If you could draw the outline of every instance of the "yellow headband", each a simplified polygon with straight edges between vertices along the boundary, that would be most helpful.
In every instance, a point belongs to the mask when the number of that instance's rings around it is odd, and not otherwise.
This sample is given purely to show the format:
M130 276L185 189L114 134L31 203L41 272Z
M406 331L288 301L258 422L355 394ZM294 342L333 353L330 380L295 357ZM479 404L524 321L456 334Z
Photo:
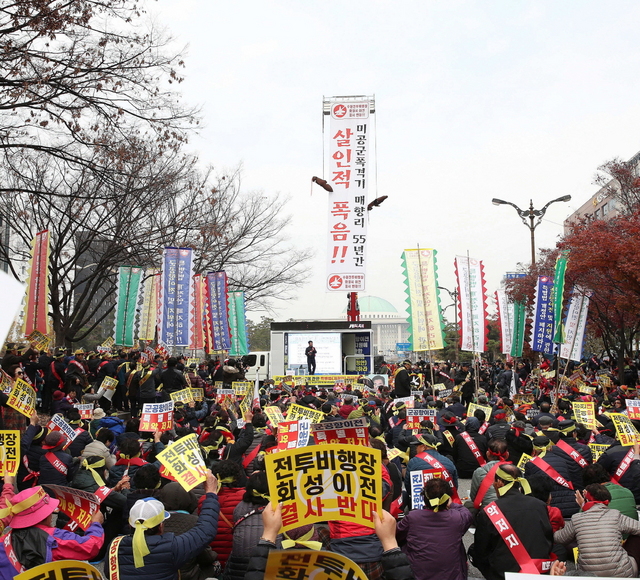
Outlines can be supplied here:
M101 487L105 486L105 482L100 475L96 470L96 468L105 467L106 463L104 457L98 461L89 465L87 458L81 464L84 469L91 471L93 477L96 483Z
M440 497L433 498L431 499L427 499L428 503L432 507L434 512L438 512L441 507L446 506L448 502L451 498L448 494L445 494Z
M498 489L498 495L501 496L503 495L513 487L514 483L518 482L522 487L523 492L526 496L531 493L531 489L529 484L527 480L523 477L515 478L505 472L499 467L496 472L496 476L507 483L505 485Z
M144 566L144 556L148 555L150 552L146 542L144 531L155 527L162 523L165 518L164 509L161 513L146 520L135 522L135 530L132 541L135 568L139 568Z
M6 500L7 508L0 510L0 519L12 515L16 515L33 506L40 501L47 495L41 487L40 490L31 496L20 502L12 505L10 501Z
M416 435L417 438L419 442L419 444L425 445L427 447L431 449L436 449L440 444L439 442L433 443L433 444L426 441L422 436L423 435Z
M282 540L282 545L283 549L287 549L292 548L297 544L302 545L312 550L321 550L322 546L322 543L318 541L310 541L310 539L313 535L314 531L313 527L309 531L298 539L294 540L290 539L285 531L284 535L286 539Z

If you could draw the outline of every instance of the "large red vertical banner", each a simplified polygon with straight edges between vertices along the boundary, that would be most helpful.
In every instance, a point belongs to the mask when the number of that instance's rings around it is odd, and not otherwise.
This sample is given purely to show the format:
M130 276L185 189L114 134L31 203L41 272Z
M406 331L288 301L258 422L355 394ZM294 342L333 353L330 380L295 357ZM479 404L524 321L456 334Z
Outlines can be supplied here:
M49 299L48 276L49 254L49 230L44 230L37 233L32 242L32 254L27 282L27 288L24 327L25 336L29 335L36 330L47 336L49 327L48 321Z
M195 350L204 349L205 345L204 318L205 297L204 292L204 277L201 273L193 276L193 308L192 331L190 349Z

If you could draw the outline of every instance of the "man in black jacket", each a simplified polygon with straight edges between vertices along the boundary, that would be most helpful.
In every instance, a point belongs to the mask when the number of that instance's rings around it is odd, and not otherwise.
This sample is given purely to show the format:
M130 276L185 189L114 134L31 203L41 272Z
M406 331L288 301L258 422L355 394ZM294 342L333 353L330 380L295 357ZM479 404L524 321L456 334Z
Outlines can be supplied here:
M166 401L170 400L170 394L181 390L187 388L187 383L183 373L176 368L177 364L177 358L173 357L170 357L167 362L167 369L161 374L162 390Z
M487 506L478 515L476 525L475 544L468 550L473 562L487 580L504 580L505 572L521 573L521 563L515 557L516 552L513 548L517 542L525 549L529 559L538 560L536 568L547 573L550 567L549 560L553 543L553 533L545 503L537 499L523 494L521 471L515 466L511 464L501 466L496 473L494 488L498 494L498 499ZM496 507L502 515L496 515ZM503 530L504 537L498 530ZM496 522L495 526L491 518ZM510 530L504 530L508 526Z
M402 398L411 396L411 379L409 374L412 364L410 360L405 360L400 368L396 372L394 379L394 398Z

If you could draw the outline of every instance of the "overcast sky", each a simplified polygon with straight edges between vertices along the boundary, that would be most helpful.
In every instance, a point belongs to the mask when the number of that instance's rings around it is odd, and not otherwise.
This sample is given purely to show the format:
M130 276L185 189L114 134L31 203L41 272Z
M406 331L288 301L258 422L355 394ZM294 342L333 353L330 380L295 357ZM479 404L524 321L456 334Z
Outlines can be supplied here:
M572 202L553 204L536 232L537 247L552 247L562 231L562 221L595 193L593 178L598 165L614 157L629 158L640 149L639 115L640 3L633 1L530 2L496 1L269 1L159 0L151 6L157 20L174 34L178 46L186 46L186 81L180 86L187 101L202 105L205 127L190 144L203 161L222 169L243 165L243 188L291 196L289 233L295 245L314 248L314 260L308 264L308 283L299 289L298 300L274 304L276 319L338 317L346 304L346 295L325 293L327 194L317 186L310 197L310 178L322 173L322 97L338 95L375 95L377 115L377 188L370 192L370 198L388 194L385 204L370 213L367 294L383 297L403 311L404 287L401 265L402 250L419 246L437 249L440 285L454 288L453 257L467 254L484 261L488 293L493 294L505 272L530 259L530 235L512 207L491 205L493 196L527 207L531 198L536 208L561 195L572 194Z

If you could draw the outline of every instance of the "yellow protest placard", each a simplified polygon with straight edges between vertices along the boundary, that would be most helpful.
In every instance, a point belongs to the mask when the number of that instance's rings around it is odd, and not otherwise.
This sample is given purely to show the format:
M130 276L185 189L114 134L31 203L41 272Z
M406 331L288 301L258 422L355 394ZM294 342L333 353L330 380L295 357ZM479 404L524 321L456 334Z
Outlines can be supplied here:
M590 430L596 429L595 403L591 402L573 402L572 407L576 418L576 422L582 424Z
M198 444L197 435L193 433L172 443L157 455L157 459L162 463L169 472L183 487L186 491L190 491L200 483L206 480L206 467Z
M482 410L485 414L485 420L489 420L491 418L492 408L491 406L480 405L475 403L469 403L467 413L467 417L473 417L476 410Z
M520 470L524 470L526 464L533 459L533 457L525 453L523 453L517 465L517 466Z
M525 404L533 404L534 402L534 395L532 394L515 394L512 398L513 402L518 405Z
M35 330L26 338L36 350L48 350L52 342L52 338L48 336L37 330Z
M631 421L626 415L618 413L610 413L609 415L615 427L617 435L617 438L620 442L622 446L630 446L640 439L640 435L631 422Z
M189 367L193 364L197 365L195 366L197 367L200 363L200 359L195 357L189 357L186 362L187 367Z
M295 377L294 381L298 380L298 384L319 385L335 385L336 383L351 384L357 383L358 375L308 375L301 377Z
M175 403L180 402L184 404L188 404L188 403L193 401L192 389L186 388L169 394L171 399Z
M268 558L264 578L283 579L287 578L300 579L313 578L313 580L367 580L367 577L359 566L348 558L337 553L315 550L270 550Z
M596 390L596 388L591 386L589 386L583 382L579 382L581 383L577 383L578 388L580 393L590 395L594 395Z
M588 443L588 445L592 452L593 460L594 463L597 462L600 457L610 446L609 444Z
M5 394L9 394L13 388L13 383L9 375L5 372L0 369L0 375L1 379L0 386L0 390Z
M204 399L204 389L200 388L193 388L192 386L191 390L192 398L195 401L203 401Z
M265 456L265 470L267 474L271 500L274 504L282 502L283 531L320 521L335 520L353 522L373 529L373 510L381 514L382 489L381 450L355 445L328 444L277 452Z
M17 430L0 430L0 477L11 476L15 476L17 473L21 456L19 452L20 442L20 432Z
M250 381L236 381L232 383L232 387L234 391L237 396L242 396L246 395L249 390L254 384Z
M109 348L115 344L115 339L112 337L108 337L102 344L101 346Z
M292 404L289 408L286 417L287 421L291 421L303 419L309 419L313 423L320 423L324 417L324 413L320 411L316 410L296 404Z
M105 376L100 386L100 388L107 390L111 390L111 391L115 390L118 384L118 379L113 377Z
M73 560L62 560L59 561L47 563L31 568L24 572L14 576L14 580L41 580L45 578L48 580L67 580L71 579L78 580L102 580L103 577L98 569L86 562Z
M31 417L35 411L36 405L36 392L30 384L23 380L18 378L15 382L13 388L8 397L7 405L11 407L27 417Z
M280 408L276 406L269 406L264 408L264 412L267 416L273 427L277 427L279 423L284 422L285 420L284 416Z

